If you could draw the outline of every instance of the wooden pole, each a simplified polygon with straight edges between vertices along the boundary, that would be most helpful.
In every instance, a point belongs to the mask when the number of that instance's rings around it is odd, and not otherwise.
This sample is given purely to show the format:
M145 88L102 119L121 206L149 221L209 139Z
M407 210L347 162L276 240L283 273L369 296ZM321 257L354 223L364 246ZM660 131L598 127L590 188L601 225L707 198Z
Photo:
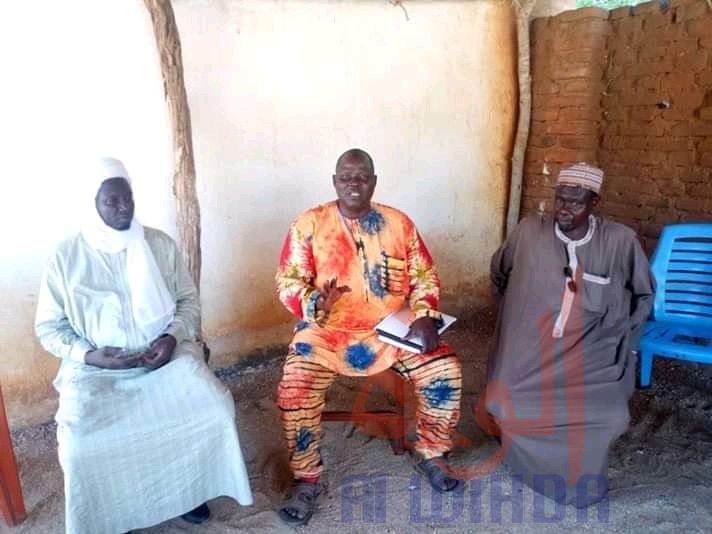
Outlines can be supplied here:
M26 512L15 458L12 443L8 422L6 416L1 388L0 391L0 513L9 527L16 526L26 518Z
M517 129L512 157L512 165L506 228L506 235L509 236L519 221L525 155L529 134L531 119L531 86L530 25L531 13L537 0L522 0L522 2L514 2L517 23L519 108Z
M170 0L143 0L150 14L159 55L164 87L165 98L167 102L172 133L174 164L174 175L173 190L177 206L177 223L180 247L186 264L197 288L200 289L201 267L201 232L200 209L197 193L190 112L184 83L181 44L172 6Z

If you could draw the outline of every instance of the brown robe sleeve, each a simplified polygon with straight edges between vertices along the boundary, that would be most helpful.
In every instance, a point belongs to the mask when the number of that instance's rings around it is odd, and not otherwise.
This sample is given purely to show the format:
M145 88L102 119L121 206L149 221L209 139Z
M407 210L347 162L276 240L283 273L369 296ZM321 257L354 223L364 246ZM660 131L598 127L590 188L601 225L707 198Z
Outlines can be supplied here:
M522 231L522 221L515 228L512 233L492 256L490 267L490 276L492 293L497 303L499 303L500 299L504 296L508 282L509 275L513 267L513 261L517 244Z
M634 342L638 339L642 325L648 318L652 309L656 284L647 258L640 244L636 238L632 237L627 259L629 274L626 286L631 293L630 328Z

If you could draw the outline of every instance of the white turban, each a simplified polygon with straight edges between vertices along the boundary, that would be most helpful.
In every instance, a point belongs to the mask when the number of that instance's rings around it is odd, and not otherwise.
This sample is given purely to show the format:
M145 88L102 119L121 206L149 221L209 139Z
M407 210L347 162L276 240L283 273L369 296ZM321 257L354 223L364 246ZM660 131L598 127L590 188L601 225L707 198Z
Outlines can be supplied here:
M97 160L94 171L95 171L93 178L98 181L99 185L105 180L112 178L124 178L130 182L129 174L121 161L117 159L109 157L104 157Z
M95 207L95 199L103 181L112 178L124 178L131 184L128 173L122 162L117 159L106 157L97 161L87 178L87 191L91 191L91 210L81 233L92 248L108 254L116 254L126 250L126 269L134 322L143 334L147 345L162 334L175 316L175 299L168 290L154 256L144 236L144 229L134 216L129 229L123 231L115 230L104 223Z

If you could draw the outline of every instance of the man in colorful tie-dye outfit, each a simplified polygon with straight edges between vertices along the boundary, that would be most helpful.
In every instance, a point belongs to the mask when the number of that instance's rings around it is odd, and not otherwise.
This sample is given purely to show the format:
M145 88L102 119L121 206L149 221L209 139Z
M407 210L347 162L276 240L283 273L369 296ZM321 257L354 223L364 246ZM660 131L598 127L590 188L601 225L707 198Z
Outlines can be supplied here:
M311 518L314 502L321 489L320 478L323 469L320 455L321 419L325 393L337 375L367 376L392 368L414 385L419 404L415 450L418 467L438 492L454 491L461 483L441 472L439 460L452 448L451 434L459 418L461 390L460 364L452 349L440 341L436 327L441 319L438 309L440 283L429 252L414 224L405 214L393 208L371 202L377 179L371 157L361 149L350 149L338 159L333 180L338 200L315 207L301 214L290 228L283 247L276 279L278 296L287 309L299 319L286 361L278 393L278 399L295 479L291 494L282 505L280 516L289 523L304 524ZM423 340L424 354L414 354L380 341L373 327L383 318L408 304L415 316L410 334Z

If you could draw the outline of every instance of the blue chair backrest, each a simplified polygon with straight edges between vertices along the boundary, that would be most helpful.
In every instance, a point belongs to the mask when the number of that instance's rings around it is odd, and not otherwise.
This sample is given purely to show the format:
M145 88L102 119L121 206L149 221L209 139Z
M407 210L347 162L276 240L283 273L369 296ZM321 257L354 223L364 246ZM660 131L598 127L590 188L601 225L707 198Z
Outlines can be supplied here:
M664 227L651 263L651 269L657 281L657 288L654 302L653 315L656 321L683 323L693 326L712 328L712 223L708 224L678 224Z

